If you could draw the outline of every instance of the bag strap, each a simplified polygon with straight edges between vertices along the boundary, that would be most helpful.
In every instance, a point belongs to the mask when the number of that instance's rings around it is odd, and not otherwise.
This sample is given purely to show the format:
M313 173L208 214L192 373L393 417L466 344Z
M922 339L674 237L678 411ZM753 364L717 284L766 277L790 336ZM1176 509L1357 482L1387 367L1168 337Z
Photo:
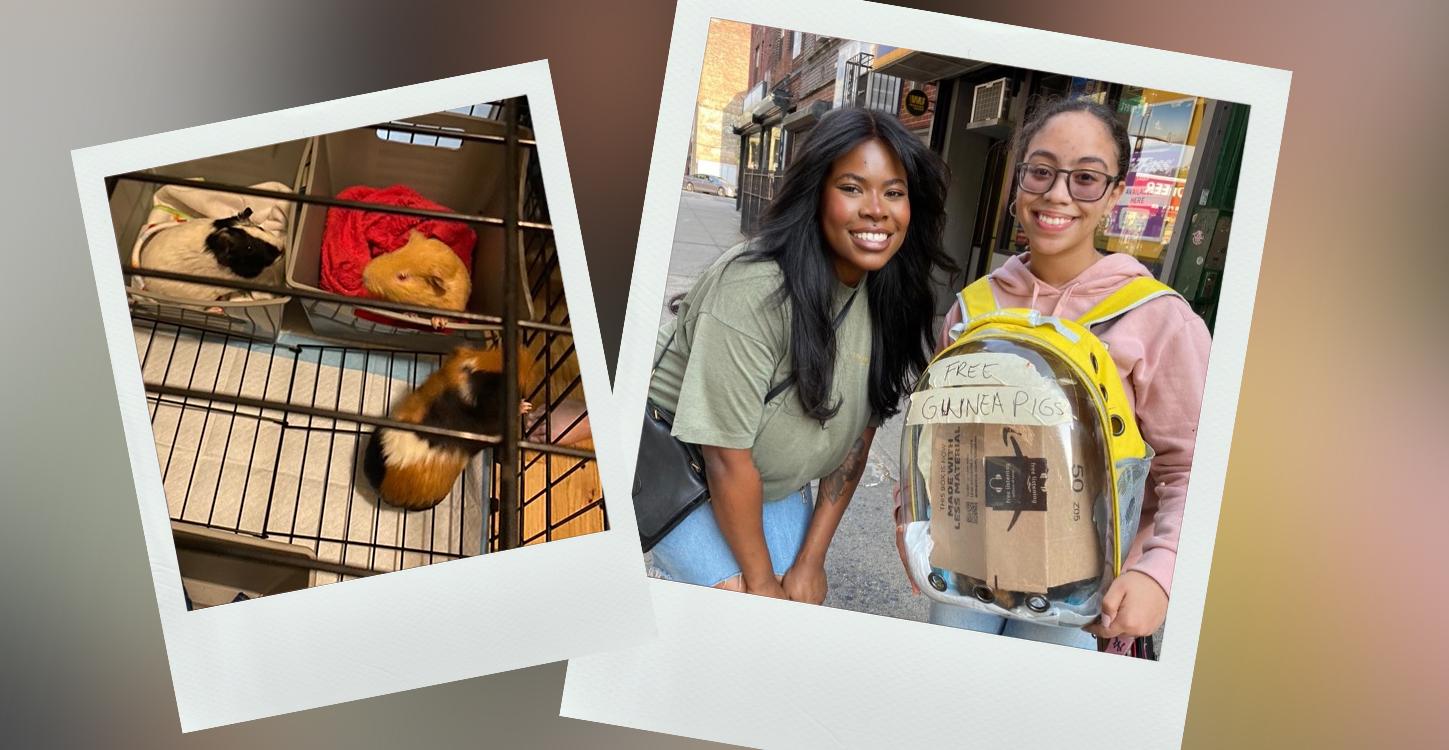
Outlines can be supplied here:
M656 359L651 369L651 379L667 353L677 333L678 324L676 320L676 328L671 334L665 345Z
M1133 279L1083 314L1077 322L1088 329L1118 317L1158 297L1169 295L1179 295L1173 288L1154 278L1148 277L1138 277Z
M837 330L852 306L861 286L863 286L863 282L855 287L850 296L832 321L832 329ZM795 376L793 372L782 381L770 389L763 400L767 404L791 386L795 380Z
M832 329L838 329L851 308L862 284L858 284L832 322ZM767 404L791 385L792 385L796 377L792 373L781 382L770 389L764 399L763 403ZM651 379L667 353L678 331L678 323L653 364L651 371Z

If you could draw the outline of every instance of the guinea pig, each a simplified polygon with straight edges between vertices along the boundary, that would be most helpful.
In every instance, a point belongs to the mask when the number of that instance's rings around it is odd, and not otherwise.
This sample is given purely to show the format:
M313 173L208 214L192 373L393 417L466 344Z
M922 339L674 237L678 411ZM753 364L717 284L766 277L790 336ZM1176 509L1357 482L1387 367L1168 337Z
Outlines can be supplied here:
M501 435L504 427L502 356L501 348L483 349L459 347L416 389L405 396L392 411L392 420L461 431ZM435 506L447 496L457 478L471 459L485 444L463 439L378 427L364 454L363 472L384 502L409 510L423 510ZM520 390L528 362L519 362ZM524 414L531 410L531 404L522 401L520 409ZM520 346L520 357L528 356Z
M370 294L385 300L453 311L464 311L471 292L471 282L467 268L452 249L442 241L411 231L407 242L397 249L373 258L363 269L363 284ZM436 316L431 321L434 328L441 329L448 323L446 317Z
M275 235L250 221L252 210L248 208L234 216L210 221L194 219L158 231L142 246L138 265L142 268L177 272L223 279L237 279L275 286L281 286L281 264L276 262L282 255L281 242ZM144 289L164 296L208 301L250 297L261 294L228 287L211 286L144 276Z
M956 573L956 582L958 589L964 594L970 595L982 602L994 604L1006 610L1014 609L1019 602L1020 593L1006 589L990 587L984 580L962 574Z

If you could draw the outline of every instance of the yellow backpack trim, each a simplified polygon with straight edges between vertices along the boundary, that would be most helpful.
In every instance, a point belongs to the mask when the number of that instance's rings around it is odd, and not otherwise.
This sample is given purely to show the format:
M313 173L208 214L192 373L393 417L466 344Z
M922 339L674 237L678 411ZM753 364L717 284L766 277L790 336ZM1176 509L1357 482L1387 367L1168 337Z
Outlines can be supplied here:
M970 284L957 295L963 309L963 322L956 340L937 354L933 361L949 356L968 342L986 338L999 337L1037 342L1073 366L1082 382L1094 385L1093 399L1107 442L1112 509L1113 575L1120 575L1125 558L1121 535L1121 514L1118 489L1120 481L1119 458L1147 456L1148 449L1139 431L1133 409L1105 344L1089 331L1091 327L1118 317L1160 296L1177 294L1172 288L1153 278L1139 277L1129 282L1075 320L1061 319L1024 308L1000 309L988 275Z
M1164 295L1178 295L1176 291L1162 282L1150 277L1136 277L1083 314L1076 320L1084 327L1089 328L1117 317L1150 301Z
M967 321L971 318L999 309L999 304L996 299L993 286L989 283L989 277L984 277L967 286L959 295L963 308L963 320Z

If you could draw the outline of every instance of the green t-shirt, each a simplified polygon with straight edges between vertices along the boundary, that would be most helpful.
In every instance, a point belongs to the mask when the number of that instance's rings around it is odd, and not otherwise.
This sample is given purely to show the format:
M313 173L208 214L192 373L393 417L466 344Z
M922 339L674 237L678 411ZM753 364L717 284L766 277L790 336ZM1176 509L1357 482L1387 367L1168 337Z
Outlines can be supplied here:
M794 384L765 405L766 393L790 375L790 304L774 298L784 279L778 265L771 261L734 261L748 245L739 245L723 254L697 281L683 299L677 317L670 317L659 329L654 359L675 335L652 378L649 395L653 402L675 414L673 434L684 442L728 448L750 448L763 483L763 499L780 499L837 469L871 420L868 390L871 343L870 306L863 286L836 332L837 352L830 403L841 402L839 412L825 423L805 415ZM856 290L837 282L831 306L832 319Z

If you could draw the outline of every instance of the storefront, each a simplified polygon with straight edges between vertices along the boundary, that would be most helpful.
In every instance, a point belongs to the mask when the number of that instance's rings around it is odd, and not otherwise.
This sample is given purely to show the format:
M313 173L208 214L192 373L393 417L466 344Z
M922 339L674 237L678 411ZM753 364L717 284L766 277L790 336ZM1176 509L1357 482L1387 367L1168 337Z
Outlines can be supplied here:
M746 234L752 234L773 197L784 170L789 136L782 123L791 104L790 95L778 89L771 91L762 80L746 97L744 104L745 122L734 130L740 140L740 163L737 201L741 216L741 231Z
M1184 94L1026 70L905 50L892 50L876 58L874 70L913 80L938 82L939 89L930 142L949 164L954 178L947 206L946 246L971 280L989 272L1025 249L1025 236L1008 210L1013 166L1020 160L1012 141L1017 127L1028 118L1035 102L1058 98L1088 98L1112 107L1128 128L1131 151L1124 192L1096 234L1099 250L1129 253L1144 263L1159 279L1176 287L1212 327L1246 128L1248 107ZM955 290L942 290L943 308Z

